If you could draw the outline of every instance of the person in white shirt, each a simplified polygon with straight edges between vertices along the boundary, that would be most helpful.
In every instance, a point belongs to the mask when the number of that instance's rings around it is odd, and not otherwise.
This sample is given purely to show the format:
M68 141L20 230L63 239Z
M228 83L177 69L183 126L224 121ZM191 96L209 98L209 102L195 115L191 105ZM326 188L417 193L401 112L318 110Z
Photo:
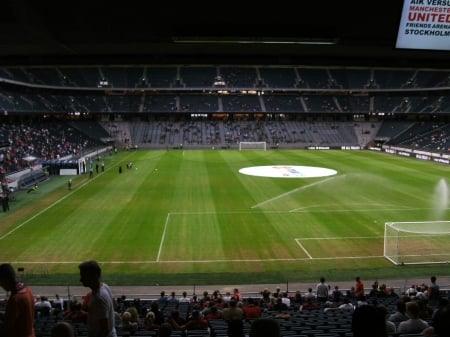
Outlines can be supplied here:
M229 303L231 301L232 297L231 292L227 291L223 297L223 301L226 303Z
M286 305L289 309L291 306L291 301L289 297L288 298L288 294L287 292L283 292L282 297L281 295L282 301L282 303L286 304Z
M305 301L309 299L315 300L316 298L316 294L314 293L312 288L308 288L308 290L305 294L304 297Z
M407 296L411 298L411 299L416 296L417 292L416 286L414 284L410 286L406 291Z
M59 313L64 311L64 299L63 299L58 295L60 294L55 294L55 298L52 302L52 306L55 312L55 313Z
M46 296L40 296L40 300L39 301L35 303L35 309L39 316L49 316L52 310L52 306L50 302Z
M329 292L330 288L328 284L325 283L325 278L323 277L321 277L319 282L316 287L316 294L317 300L321 302L325 302L328 300L329 296Z
M90 288L92 294L87 305L88 314L87 319L88 337L94 337L98 336L107 337L117 337L117 333L115 327L115 309L114 298L110 289L109 286L101 281L101 268L97 262L93 260L89 261L85 261L79 265L80 277L80 282L86 287Z
M411 334L420 333L424 330L429 327L428 323L420 318L419 313L419 305L415 300L406 303L406 313L409 318L408 320L400 322L397 328L397 334Z
M190 303L191 299L187 296L187 292L185 291L183 291L182 294L182 296L178 298L178 302L181 303Z
M329 307L324 309L324 312L331 311L349 310L354 310L354 306L347 297L345 297L342 304L336 307Z

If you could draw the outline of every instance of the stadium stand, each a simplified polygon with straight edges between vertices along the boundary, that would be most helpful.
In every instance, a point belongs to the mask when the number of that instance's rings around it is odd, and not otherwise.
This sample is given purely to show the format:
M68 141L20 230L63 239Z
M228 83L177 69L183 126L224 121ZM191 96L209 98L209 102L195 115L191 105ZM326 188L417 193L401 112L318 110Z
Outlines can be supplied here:
M240 307L246 307L250 298L263 310L260 317L274 319L279 323L282 337L288 336L329 337L352 337L353 309L331 310L325 310L329 308L337 308L346 298L356 307L358 302L349 295L349 289L341 289L347 294L337 302L333 302L331 296L328 302L317 302L317 309L301 310L301 303L294 301L294 292L289 295L292 304L290 308L281 311L273 308L273 302L278 295L275 291L267 297L263 297L261 292L241 293L241 298L238 302ZM159 293L142 298L129 298L125 296L118 297L118 306L116 318L116 326L119 336L157 336L159 328L145 329L144 324L145 317L154 302L162 303ZM220 312L229 305L224 295L219 292L217 296L213 298L208 294L205 301L205 297L200 297L198 302L193 301L193 294L188 294L189 302L179 302L180 296L175 295L174 300L169 300L169 296L164 295L166 301L159 308L163 315L166 322L174 310L178 311L180 318L183 322L189 320L193 311L198 311L206 317L212 306L216 306ZM66 307L66 312L57 312L48 316L36 316L36 337L46 337L50 335L50 331L54 324L61 320L69 322L74 328L78 337L86 334L86 326L84 322L68 318L70 300ZM397 293L386 293L381 290L372 291L366 290L367 305L377 306L382 304L386 309L389 315L395 312L398 300L411 301L417 301L421 303L426 303L426 299L405 297L405 293L401 290ZM174 331L171 336L181 336L185 337L192 336L227 336L228 323L224 319L216 318L208 321L209 330L198 330ZM138 314L139 329L131 331L125 328L121 322L121 315L130 307L136 307ZM254 318L243 318L244 332L248 334ZM432 325L433 322L431 315L421 317ZM400 334L390 334L389 337L400 337ZM443 298L446 298L446 292L442 291Z

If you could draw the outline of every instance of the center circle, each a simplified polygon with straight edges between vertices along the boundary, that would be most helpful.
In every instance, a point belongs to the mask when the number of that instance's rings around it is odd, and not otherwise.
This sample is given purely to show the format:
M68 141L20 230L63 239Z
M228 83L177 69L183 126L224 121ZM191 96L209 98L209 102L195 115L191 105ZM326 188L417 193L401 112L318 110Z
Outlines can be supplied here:
M263 177L288 178L309 178L330 176L338 174L336 170L320 167L305 166L285 165L272 165L268 166L262 166L246 167L239 170L241 174Z

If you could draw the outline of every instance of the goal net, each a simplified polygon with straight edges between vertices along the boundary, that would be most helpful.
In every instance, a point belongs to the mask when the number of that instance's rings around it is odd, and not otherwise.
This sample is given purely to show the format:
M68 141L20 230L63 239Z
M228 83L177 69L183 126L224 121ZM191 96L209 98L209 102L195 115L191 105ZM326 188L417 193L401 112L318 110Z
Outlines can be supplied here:
M423 222L389 222L385 223L384 240L384 257L396 265L421 264L448 263L450 260L450 221L427 221Z
M246 150L266 150L266 142L239 142L239 151Z

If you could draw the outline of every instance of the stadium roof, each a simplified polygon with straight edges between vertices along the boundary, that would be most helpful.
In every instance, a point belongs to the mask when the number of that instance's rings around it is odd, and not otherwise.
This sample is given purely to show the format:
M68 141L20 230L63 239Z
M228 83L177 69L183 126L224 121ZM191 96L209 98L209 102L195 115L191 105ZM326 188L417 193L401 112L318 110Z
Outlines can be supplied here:
M231 0L214 2L192 1L79 1L75 2L61 1L3 0L0 6L0 65L19 64L58 64L215 63L267 64L362 65L450 67L450 52L437 51L397 50L395 44L403 1L397 0L356 1L352 0L283 0L274 2L238 1ZM314 44L318 42L331 42L334 44Z

